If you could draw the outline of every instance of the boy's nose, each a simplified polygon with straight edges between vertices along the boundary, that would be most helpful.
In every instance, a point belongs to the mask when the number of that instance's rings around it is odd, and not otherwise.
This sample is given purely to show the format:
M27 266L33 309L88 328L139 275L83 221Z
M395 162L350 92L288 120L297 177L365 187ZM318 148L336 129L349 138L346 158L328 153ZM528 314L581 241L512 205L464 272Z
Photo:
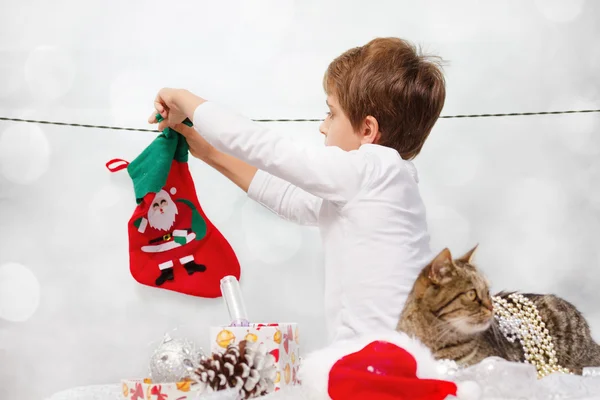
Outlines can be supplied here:
M325 127L325 122L322 122L319 128L320 133L326 136L327 135Z

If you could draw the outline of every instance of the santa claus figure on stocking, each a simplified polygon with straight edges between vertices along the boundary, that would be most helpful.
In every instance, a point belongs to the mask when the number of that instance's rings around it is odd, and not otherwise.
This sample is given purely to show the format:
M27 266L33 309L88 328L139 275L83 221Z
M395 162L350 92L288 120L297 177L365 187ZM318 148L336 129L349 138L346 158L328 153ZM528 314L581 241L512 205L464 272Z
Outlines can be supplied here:
M191 201L184 199L176 200L182 206L180 211L176 203L164 189L155 195L150 204L146 218L142 217L133 222L139 233L153 237L140 249L145 253L157 253L154 258L158 265L160 273L155 282L159 287L168 280L174 280L173 266L175 262L179 262L185 269L189 275L206 271L206 266L195 262L193 254L196 246L190 245L196 240L201 240L206 234L206 224ZM176 195L177 191L174 187L169 190L172 195Z

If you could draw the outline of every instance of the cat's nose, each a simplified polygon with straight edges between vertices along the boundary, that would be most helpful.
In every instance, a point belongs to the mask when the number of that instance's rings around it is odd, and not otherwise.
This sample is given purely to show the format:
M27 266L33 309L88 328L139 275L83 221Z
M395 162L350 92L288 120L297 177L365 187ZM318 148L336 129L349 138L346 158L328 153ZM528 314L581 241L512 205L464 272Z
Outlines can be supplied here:
M491 311L493 311L493 305L491 301L489 300L485 300L483 301L482 302L483 306L487 309Z

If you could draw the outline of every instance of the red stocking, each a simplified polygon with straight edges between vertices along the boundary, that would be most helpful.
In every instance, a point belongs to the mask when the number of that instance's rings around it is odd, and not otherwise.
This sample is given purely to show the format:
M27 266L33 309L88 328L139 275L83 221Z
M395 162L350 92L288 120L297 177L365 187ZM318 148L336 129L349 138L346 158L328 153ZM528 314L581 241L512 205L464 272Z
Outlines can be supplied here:
M108 161L107 168L114 172L126 168L133 182L137 206L128 224L130 250L130 272L139 283L195 296L212 298L220 296L220 279L228 275L240 278L240 267L236 256L228 242L206 216L200 206L188 166L188 145L183 136L167 127L131 164L119 159Z

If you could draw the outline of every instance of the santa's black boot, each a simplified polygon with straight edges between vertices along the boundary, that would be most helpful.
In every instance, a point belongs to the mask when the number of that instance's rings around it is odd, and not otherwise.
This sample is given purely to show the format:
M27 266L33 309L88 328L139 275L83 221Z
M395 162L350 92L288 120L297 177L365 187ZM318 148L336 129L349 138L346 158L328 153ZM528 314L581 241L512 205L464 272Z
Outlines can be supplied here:
M196 272L203 272L206 270L206 266L199 264L197 264L193 261L186 263L183 265L189 275L191 275Z
M161 286L163 284L168 280L170 281L174 280L174 277L173 268L162 269L160 276L156 279L155 283L157 286Z

